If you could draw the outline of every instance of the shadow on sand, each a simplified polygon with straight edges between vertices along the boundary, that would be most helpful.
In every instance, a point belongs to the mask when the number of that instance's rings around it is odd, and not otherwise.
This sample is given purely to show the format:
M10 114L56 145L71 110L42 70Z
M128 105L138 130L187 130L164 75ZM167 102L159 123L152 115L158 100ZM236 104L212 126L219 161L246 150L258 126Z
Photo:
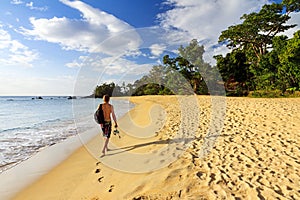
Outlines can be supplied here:
M125 152L132 151L132 150L140 148L151 145L165 145L177 143L177 144L182 143L184 143L181 145L185 145L187 144L196 138L178 138L174 139L169 139L157 141L150 142L138 144L122 147L114 149L110 149L109 152L115 151L119 151L118 152L105 154L108 155L106 156L120 154Z

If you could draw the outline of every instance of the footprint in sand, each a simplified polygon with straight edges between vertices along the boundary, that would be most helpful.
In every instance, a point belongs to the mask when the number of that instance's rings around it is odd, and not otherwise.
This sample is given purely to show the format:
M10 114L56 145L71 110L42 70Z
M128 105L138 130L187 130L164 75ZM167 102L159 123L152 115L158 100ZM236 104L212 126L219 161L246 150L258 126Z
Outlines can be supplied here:
M101 182L104 177L103 176L99 178L98 177L98 182Z
M114 185L111 185L109 190L108 191L108 192L112 192L113 188L114 190Z
M145 161L144 164L148 164L150 161L150 159L149 159Z
M101 169L97 168L94 173L96 173L96 174L101 172ZM104 177L103 176L99 178L98 177L98 182L101 182ZM97 166L101 163L99 162L97 162L96 165Z

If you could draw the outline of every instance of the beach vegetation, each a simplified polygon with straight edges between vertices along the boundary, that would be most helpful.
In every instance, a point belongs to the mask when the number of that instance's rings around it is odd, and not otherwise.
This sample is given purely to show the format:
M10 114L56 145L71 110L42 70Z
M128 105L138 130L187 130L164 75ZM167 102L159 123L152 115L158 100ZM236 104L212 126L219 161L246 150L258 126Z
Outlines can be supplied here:
M224 56L220 55L213 56L217 62L217 66L225 83L225 88L228 95L240 96L271 97L275 97L288 96L293 94L300 89L300 36L300 31L296 31L293 37L289 38L282 33L298 25L287 23L290 18L290 14L294 12L299 12L300 8L299 1L293 0L285 0L280 3L265 4L259 12L254 12L249 14L245 14L241 17L242 23L228 27L228 29L223 31L219 37L219 44L226 44L231 51Z
M102 98L103 96L103 95L107 94L111 96L112 96L112 94L115 88L116 88L116 93L120 92L119 91L119 86L116 87L115 83L104 83L100 85L97 85L94 91L92 96L96 98Z
M300 97L300 91L297 91L291 92L288 90L284 93L281 92L283 91L276 89L278 90L258 90L249 92L248 96L250 97L259 98L280 98L285 97L283 98L290 97Z

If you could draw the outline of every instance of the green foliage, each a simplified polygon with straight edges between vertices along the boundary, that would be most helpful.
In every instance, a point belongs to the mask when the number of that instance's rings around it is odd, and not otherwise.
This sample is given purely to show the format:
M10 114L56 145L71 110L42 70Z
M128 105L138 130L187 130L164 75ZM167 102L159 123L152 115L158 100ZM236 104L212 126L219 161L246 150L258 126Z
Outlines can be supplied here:
M251 91L248 96L251 97L261 97L259 98L263 97L272 98L285 97L283 93L282 94L281 90L258 90L254 91Z
M112 96L113 90L114 92L115 85L114 83L110 83L110 84L105 83L99 86L97 84L97 86L94 91L94 97L97 98L102 98L103 96L103 95L107 94L111 96Z
M228 95L235 96L240 96L245 93L251 89L251 85L248 81L252 79L253 75L250 70L250 64L247 63L246 55L244 51L240 50L236 50L231 53L229 53L224 57L220 55L214 57L217 61L217 67L222 76L225 83L225 88L227 92Z
M217 66L225 82L225 87L228 95L245 95L250 92L251 96L264 96L275 97L285 95L287 88L296 88L298 91L300 87L300 31L296 31L293 38L289 39L285 35L277 36L278 34L296 26L295 24L289 25L285 24L290 18L290 12L299 12L300 4L298 0L283 0L280 4L272 3L274 4L264 5L260 11L256 13L245 14L240 18L244 21L240 24L232 26L222 32L219 38L219 43L225 43L232 51L225 56L219 55L214 57L217 61Z
M272 3L274 4L264 5L261 10L257 13L244 14L241 18L243 21L243 23L237 25L231 26L226 30L222 32L219 38L219 42L226 43L229 48L234 49L239 49L249 51L249 58L247 58L252 64L257 65L260 60L261 60L262 56L266 54L272 43L273 38L279 33L283 32L297 25L284 25L290 18L289 14L284 14L284 5L280 4Z
M295 12L299 12L300 10L300 1L298 0L283 0L282 3L282 4L284 7L287 13Z
M281 92L283 91L276 89L278 90L261 90L251 91L248 95L248 97L257 98L277 98L296 97L300 97L300 91L296 91L290 92L292 91L287 91L283 93Z
M299 89L300 87L300 31L296 31L292 39L288 40L285 49L279 55L279 60L281 65L279 67L279 72L280 78L286 82L287 88L290 87L295 87Z
M163 57L163 63L169 68L174 70L178 72L189 82L191 87L193 88L193 92L197 94L208 94L208 89L205 81L209 81L214 78L213 69L209 64L204 62L203 58L204 50L204 45L200 46L197 40L193 39L188 46L185 47L181 46L178 50L180 55L174 58L170 58L168 54ZM183 91L178 91L181 92Z
M278 36L273 39L273 50L264 56L259 64L258 68L254 71L255 75L256 89L262 90L266 90L279 89L283 93L289 88L294 88L299 89L300 85L300 65L299 67L300 59L300 40L299 36L300 30L294 34L294 38L288 40L286 36Z
M285 88L286 88L285 79L280 76L279 69L281 64L279 59L279 55L285 50L287 42L287 37L285 36L277 36L273 38L272 44L273 46L273 50L262 56L262 58L257 67L252 70L253 73L255 77L254 81L256 84L255 90L273 90L278 89L284 92Z

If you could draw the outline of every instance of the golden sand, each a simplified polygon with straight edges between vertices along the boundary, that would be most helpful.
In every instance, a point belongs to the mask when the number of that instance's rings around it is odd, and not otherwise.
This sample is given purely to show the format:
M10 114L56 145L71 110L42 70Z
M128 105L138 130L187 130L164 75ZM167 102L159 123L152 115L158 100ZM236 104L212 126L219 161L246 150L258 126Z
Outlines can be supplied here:
M148 96L146 97L130 97L131 102L136 103L136 107L119 121L121 140L112 134L110 149L106 157L100 158L102 145L102 139L100 134L86 145L75 152L67 159L39 180L16 195L15 199L27 200L79 199L99 200L114 199L276 199L300 199L300 99L273 99L225 98L226 110L222 116L222 107L215 107L210 96L197 96L197 111L188 103L181 107L182 103L177 96ZM174 140L181 131L186 131L187 125L196 130L188 141ZM203 148L207 142L213 139L214 144L204 155ZM221 128L217 122L220 118L223 126L219 134L210 132ZM186 114L192 117L185 123L181 117ZM138 157L130 160L135 154L144 156L145 159ZM178 150L187 143L187 147L176 153L174 149ZM218 120L213 117L212 113L217 113ZM173 148L161 149L169 146ZM218 126L215 130L212 126Z

